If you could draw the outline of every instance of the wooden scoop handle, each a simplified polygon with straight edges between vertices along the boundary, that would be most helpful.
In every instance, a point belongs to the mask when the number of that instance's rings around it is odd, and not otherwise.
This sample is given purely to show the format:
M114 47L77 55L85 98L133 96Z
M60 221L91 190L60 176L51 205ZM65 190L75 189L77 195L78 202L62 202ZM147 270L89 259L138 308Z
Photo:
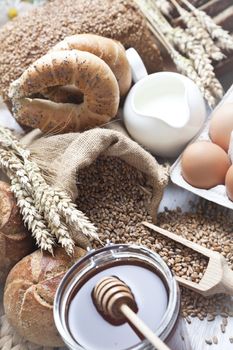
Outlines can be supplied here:
M152 345L158 350L170 350L170 349L160 338L156 336L148 326L125 304L120 305L120 310L123 314L145 338L149 340Z

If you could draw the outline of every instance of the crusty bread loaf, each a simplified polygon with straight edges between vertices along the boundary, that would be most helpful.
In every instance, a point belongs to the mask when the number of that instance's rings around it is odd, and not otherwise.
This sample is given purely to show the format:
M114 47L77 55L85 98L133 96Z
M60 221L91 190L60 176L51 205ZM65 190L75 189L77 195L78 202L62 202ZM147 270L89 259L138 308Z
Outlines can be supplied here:
M4 307L6 315L10 323L21 336L34 343L43 346L50 346L54 347L64 345L56 329L53 317L53 303L56 290L61 280L65 273L79 258L86 253L83 249L75 247L74 255L70 258L62 248L57 248L54 257L47 253L38 250L24 258L12 269L7 278L4 294Z
M11 84L9 95L12 99L14 116L20 122L25 125L40 129L45 132L58 131L68 132L69 131L82 131L86 129L106 123L112 119L116 114L118 109L120 96L119 93L119 87L115 76L109 66L100 58L92 53L76 50L62 50L60 51L54 51L43 56L31 65L22 75L22 76ZM29 97L49 87L70 85L74 84L83 95L83 103L80 104L66 103L65 104L37 98L33 99Z
M153 35L148 29L145 21L138 9L134 1L128 0L52 0L22 16L21 16L6 24L0 31L0 95L3 95L4 100L8 100L8 92L10 83L19 77L29 65L46 53L56 44L68 36L83 33L93 33L118 40L126 48L133 47L138 51L145 63L149 72L157 71L162 69L162 60Z
M1 283L5 282L7 275L12 267L20 260L24 257L29 254L36 249L33 241L30 234L24 226L22 222L18 207L17 207L15 198L14 197L10 190L10 186L7 183L0 181L0 281Z

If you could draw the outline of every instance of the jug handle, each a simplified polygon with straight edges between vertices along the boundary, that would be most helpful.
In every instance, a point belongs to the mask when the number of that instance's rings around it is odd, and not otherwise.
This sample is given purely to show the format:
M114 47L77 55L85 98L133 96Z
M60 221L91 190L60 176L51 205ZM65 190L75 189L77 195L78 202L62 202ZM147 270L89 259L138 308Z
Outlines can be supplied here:
M137 51L133 48L130 48L126 50L126 55L128 60L131 67L132 75L133 82L135 83L142 79L148 75L146 68L140 56Z

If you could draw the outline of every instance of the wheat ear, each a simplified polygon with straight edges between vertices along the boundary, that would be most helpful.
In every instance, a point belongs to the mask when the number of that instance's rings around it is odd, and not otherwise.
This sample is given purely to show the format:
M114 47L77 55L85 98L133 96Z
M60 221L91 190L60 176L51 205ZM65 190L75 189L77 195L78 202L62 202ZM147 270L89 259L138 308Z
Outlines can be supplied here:
M201 43L205 49L205 50L208 55L212 60L219 61L223 60L226 57L216 45L212 39L207 31L203 27L200 23L195 16L194 16L189 12L181 7L176 0L171 0L171 1L176 8L191 35L193 35L198 41L199 39Z
M212 18L203 11L199 10L188 1L186 0L181 0L193 13L196 17L199 22L208 32L212 38L213 39L217 39L217 40L216 44L221 48L227 50L233 50L233 38L229 33L229 32L225 30L220 26L216 24Z

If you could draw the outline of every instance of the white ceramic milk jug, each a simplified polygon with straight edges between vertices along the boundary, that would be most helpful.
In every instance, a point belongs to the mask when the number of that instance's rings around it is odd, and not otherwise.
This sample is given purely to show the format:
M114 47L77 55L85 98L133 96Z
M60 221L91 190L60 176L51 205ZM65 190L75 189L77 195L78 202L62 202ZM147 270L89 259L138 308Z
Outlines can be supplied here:
M194 82L185 76L172 72L160 72L147 75L145 68L141 66L137 52L133 49L129 49L128 56L132 68L135 84L130 91L125 101L123 112L124 122L127 129L132 138L147 149L153 154L165 157L175 157L179 155L189 141L196 135L203 125L206 115L205 102L199 89Z

